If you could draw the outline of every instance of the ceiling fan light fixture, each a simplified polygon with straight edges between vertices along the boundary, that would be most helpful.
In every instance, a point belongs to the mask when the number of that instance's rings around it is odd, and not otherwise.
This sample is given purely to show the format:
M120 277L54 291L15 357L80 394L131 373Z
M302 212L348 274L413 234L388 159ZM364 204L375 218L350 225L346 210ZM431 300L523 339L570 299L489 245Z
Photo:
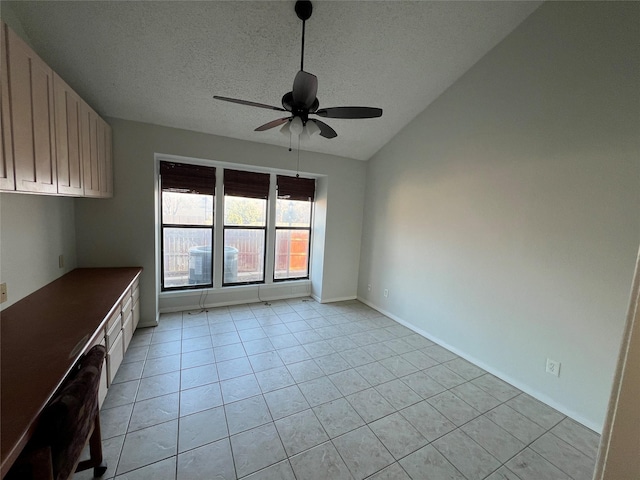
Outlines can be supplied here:
M320 129L314 121L308 121L305 126L305 130L308 132L309 136L313 136L318 134L320 133Z
M284 135L288 136L291 134L290 127L290 121L288 121L280 128L280 132Z
M297 116L296 115L290 123L290 131L295 135L299 135L302 133L304 126L302 121L300 117Z
M305 127L302 132L299 137L300 141L302 141L306 142L312 139L307 129Z

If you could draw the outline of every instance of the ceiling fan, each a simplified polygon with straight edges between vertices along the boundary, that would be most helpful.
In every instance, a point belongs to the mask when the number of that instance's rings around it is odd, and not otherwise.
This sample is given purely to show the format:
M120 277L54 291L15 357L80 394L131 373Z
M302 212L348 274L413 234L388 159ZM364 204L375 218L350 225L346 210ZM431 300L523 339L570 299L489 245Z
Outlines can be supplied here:
M304 56L305 22L312 16L312 2L308 0L297 0L295 6L295 12L302 21L302 41L300 70L295 77L292 90L282 97L282 108L265 104L233 98L218 96L213 96L214 99L255 107L291 113L290 115L272 121L258 127L254 131L264 131L282 125L292 133L299 135L306 128L308 134L318 133L324 138L334 138L338 136L333 128L317 118L309 118L310 115L326 118L349 119L363 119L380 117L383 109L372 107L351 106L333 107L319 109L319 102L316 96L318 84L317 77L309 72L304 71Z

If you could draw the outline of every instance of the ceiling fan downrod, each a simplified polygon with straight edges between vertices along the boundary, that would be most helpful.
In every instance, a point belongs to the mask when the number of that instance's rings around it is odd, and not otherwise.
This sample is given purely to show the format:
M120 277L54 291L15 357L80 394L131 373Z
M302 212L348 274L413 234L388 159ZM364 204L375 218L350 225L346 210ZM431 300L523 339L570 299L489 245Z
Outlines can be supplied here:
M305 34L305 26L306 22L311 16L313 9L312 4L310 0L297 0L295 6L295 11L298 17L298 18L302 20L302 40L300 70L304 72L304 56Z

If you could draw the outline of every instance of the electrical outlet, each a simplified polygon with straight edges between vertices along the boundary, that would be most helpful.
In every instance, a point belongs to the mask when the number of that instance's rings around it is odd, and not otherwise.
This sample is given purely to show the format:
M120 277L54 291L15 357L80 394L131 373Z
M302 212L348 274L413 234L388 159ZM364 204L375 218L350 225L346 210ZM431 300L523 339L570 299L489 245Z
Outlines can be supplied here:
M546 372L550 374L554 375L559 378L561 364L560 362L547 358L546 363Z
M59 268L64 268L64 257L61 253L61 255L59 255Z
M372 288L371 284L368 284L367 289L368 292L371 292Z
M385 298L389 296L389 291L388 289L384 289L384 290L383 294Z
M7 301L8 299L7 289L7 285L6 283L2 283L1 285L0 283L0 303L3 303Z

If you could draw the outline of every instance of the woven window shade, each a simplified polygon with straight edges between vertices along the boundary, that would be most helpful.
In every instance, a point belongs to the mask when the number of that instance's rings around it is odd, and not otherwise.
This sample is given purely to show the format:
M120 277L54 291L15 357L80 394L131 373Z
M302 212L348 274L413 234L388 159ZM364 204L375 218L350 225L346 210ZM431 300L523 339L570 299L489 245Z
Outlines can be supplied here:
M277 175L277 194L278 198L303 201L313 201L315 196L315 179L293 177L287 176L283 176Z
M214 195L216 181L215 168L206 166L176 163L172 162L160 162L161 187L163 191Z
M268 199L270 174L241 171L224 169L224 191L225 195L251 198Z

